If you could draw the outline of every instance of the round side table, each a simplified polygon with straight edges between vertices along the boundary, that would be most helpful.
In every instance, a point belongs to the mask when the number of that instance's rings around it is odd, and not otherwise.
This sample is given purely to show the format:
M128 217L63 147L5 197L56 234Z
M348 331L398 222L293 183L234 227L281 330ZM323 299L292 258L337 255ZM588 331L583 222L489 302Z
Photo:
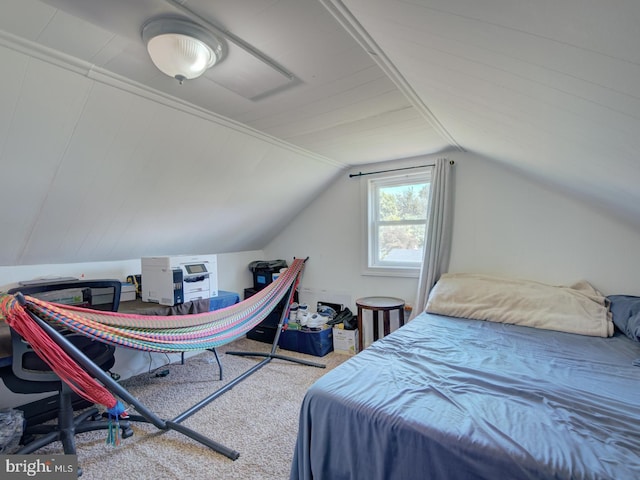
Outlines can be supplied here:
M363 311L368 310L372 311L373 319L373 335L374 341L380 339L379 324L379 313L382 312L383 316L383 327L384 329L383 336L390 334L390 312L394 310L398 310L399 326L404 326L404 311L405 301L399 298L380 296L363 297L356 300L357 312L357 320L359 333L358 337L359 351L363 351Z

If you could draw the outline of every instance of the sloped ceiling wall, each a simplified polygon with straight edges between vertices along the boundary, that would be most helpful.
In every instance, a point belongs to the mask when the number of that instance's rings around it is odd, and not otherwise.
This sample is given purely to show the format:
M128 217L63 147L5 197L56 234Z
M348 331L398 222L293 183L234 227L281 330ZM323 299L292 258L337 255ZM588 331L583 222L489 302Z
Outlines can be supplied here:
M43 61L0 47L0 62L6 72L0 94L0 160L3 182L0 194L3 227L0 265L11 265L125 259L157 254L216 253L260 249L265 238L270 238L340 170L340 165L303 151L220 118L181 106L172 108L137 94L100 83ZM296 177L314 176L314 185L295 182Z
M431 111L464 148L500 162L590 202L640 226L640 19L640 2L633 0L614 0L605 2L574 0L360 0L324 1L333 5L346 6L346 16L367 32Z

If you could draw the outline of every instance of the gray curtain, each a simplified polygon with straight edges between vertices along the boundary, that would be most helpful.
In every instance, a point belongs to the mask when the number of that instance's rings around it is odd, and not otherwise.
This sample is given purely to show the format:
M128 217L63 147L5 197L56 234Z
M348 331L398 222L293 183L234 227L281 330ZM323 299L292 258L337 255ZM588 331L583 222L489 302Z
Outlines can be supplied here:
M452 170L454 162L446 159L437 159L435 165L431 181L428 219L424 250L424 255L419 280L417 296L411 319L425 310L430 290L437 281L442 273L446 272L448 268L452 231L453 202L452 197Z

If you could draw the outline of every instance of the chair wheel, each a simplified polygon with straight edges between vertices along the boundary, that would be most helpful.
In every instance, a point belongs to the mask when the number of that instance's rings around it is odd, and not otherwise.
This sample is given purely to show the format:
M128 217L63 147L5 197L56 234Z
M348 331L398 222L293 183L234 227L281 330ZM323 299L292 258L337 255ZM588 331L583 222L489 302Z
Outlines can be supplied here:
M122 438L124 439L133 436L134 432L130 427L126 427L128 428L122 428Z

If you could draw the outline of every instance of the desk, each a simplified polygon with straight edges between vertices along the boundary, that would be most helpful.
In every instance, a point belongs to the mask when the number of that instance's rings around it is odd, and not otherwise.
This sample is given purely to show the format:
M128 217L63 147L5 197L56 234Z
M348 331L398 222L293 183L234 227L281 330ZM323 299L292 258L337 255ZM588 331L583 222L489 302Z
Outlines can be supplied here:
M402 299L393 297L373 296L362 298L356 300L357 310L357 318L359 334L359 351L363 351L363 341L364 335L363 328L363 318L364 310L368 310L372 311L373 319L373 337L374 341L380 339L379 328L379 312L383 312L383 336L390 334L390 312L394 310L398 310L399 326L404 326L404 309L405 303Z
M166 316L195 314L210 311L218 310L239 303L240 299L239 295L235 292L223 291L219 291L217 296L206 299L196 300L173 306L167 306L154 303L144 302L140 299L120 303L118 311L124 313L133 313L143 315Z

